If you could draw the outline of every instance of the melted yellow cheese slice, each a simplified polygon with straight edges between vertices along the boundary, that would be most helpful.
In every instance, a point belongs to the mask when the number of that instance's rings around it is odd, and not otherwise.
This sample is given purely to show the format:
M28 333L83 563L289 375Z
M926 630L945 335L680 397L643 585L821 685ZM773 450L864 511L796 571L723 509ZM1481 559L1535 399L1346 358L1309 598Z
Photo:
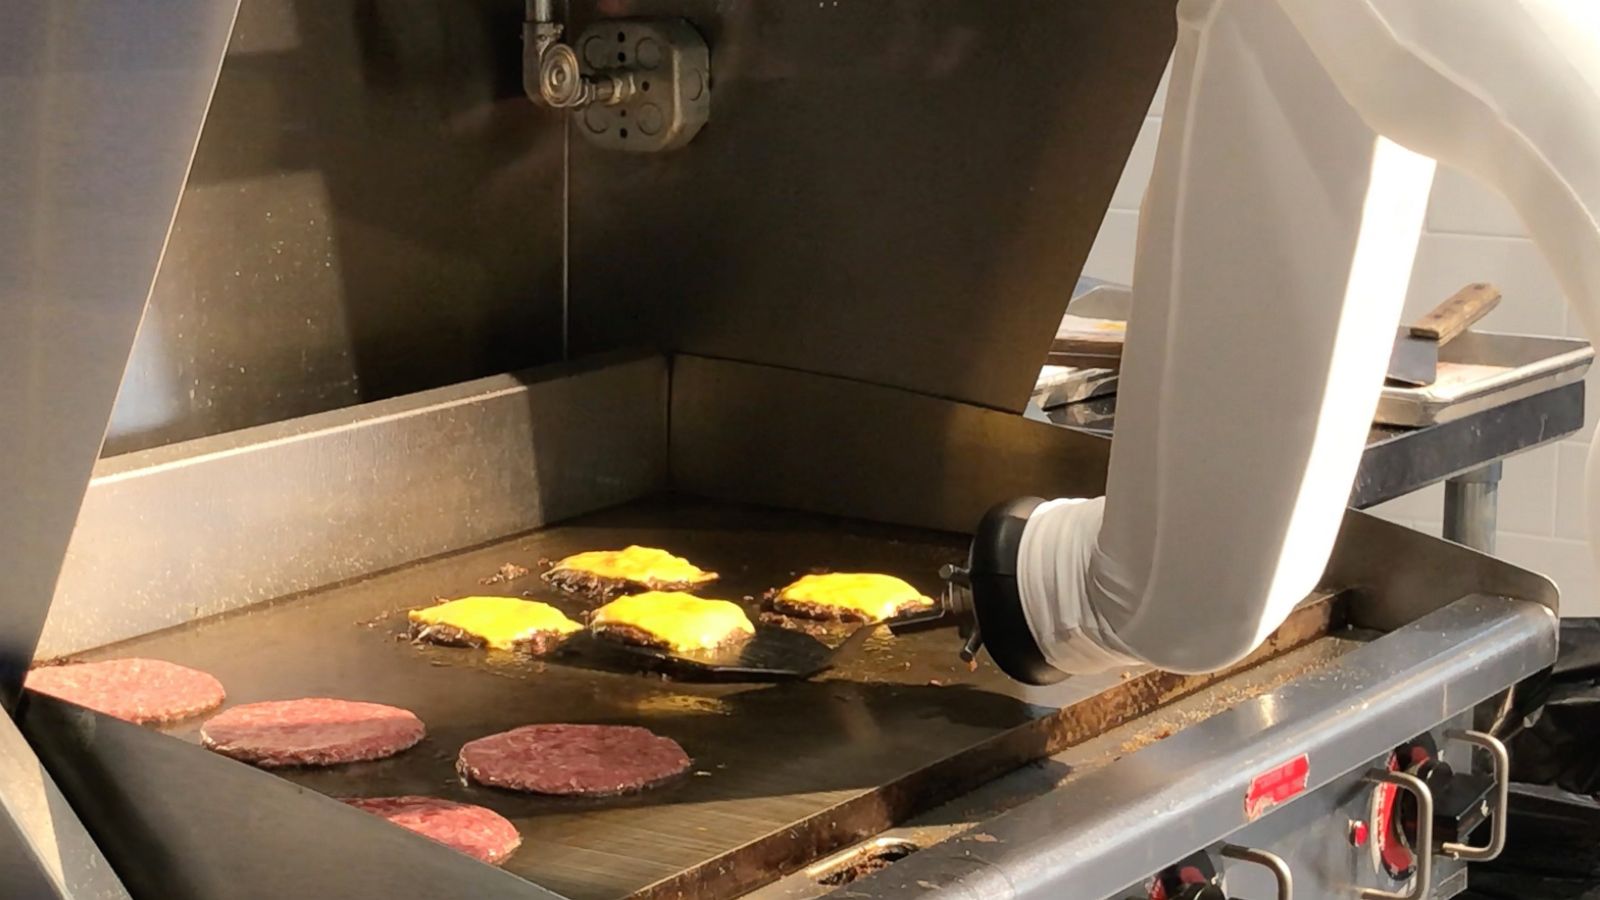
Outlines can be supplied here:
M490 596L471 596L407 613L410 620L423 625L440 625L454 628L483 641L488 648L505 650L513 649L517 642L531 638L538 634L552 632L563 635L581 630L582 626L549 604L517 598Z
M713 648L724 644L737 635L752 635L756 630L743 609L730 601L699 598L685 593L652 591L615 599L596 610L590 621L592 626L621 625L636 628L660 640L673 650L689 651Z
M930 608L934 601L920 593L908 583L894 576L866 573L827 573L804 576L780 591L778 599L816 605L857 615L869 621L880 621L894 616L909 603Z
M644 586L661 585L695 585L717 580L717 574L700 569L685 559L658 548L631 546L621 550L589 551L568 556L555 564L550 571L576 571L607 579L630 582Z

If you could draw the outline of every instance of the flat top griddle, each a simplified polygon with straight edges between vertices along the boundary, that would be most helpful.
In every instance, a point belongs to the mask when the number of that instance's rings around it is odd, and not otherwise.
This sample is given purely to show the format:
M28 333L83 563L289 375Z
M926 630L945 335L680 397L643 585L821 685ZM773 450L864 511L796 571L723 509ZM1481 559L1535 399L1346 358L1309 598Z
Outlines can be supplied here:
M330 695L395 704L413 710L429 727L423 744L392 759L333 768L278 770L283 777L332 797L425 794L485 805L513 819L525 841L506 869L577 900L626 897L713 897L734 895L1002 773L1199 686L1196 680L1167 675L1072 680L1045 691L1016 686L985 661L972 672L957 659L953 632L874 638L857 659L815 681L759 685L689 683L540 662L477 650L414 645L402 639L406 609L473 593L525 594L577 613L587 605L552 589L533 574L497 585L480 583L510 562L538 571L538 562L581 550L640 543L664 547L724 576L702 594L733 599L755 596L813 568L884 571L933 592L938 566L964 557L964 537L667 498L630 505L456 555L95 650L83 659L141 655L167 659L213 672L229 690L229 705L267 699ZM632 796L595 800L544 798L461 784L453 768L456 751L469 739L539 721L641 724L679 741L694 759L693 773L669 785ZM199 721L168 729L177 738L198 741Z

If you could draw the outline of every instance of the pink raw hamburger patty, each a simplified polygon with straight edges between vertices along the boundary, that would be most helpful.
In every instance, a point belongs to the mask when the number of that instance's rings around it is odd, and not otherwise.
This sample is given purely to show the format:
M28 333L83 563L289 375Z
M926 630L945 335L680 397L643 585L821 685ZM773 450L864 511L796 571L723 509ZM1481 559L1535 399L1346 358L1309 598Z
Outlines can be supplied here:
M216 752L265 768L298 765L323 766L390 757L418 743L426 733L423 723L410 711L382 704L326 698L307 698L293 700L260 702L234 707L206 721L200 730L203 744Z
M369 798L347 798L343 802L381 817L392 823L408 829L487 863L498 865L520 845L521 837L514 825L504 817L485 807L423 796L405 796Z
M462 747L457 762L458 771L468 779L485 785L541 794L607 796L639 790L671 778L687 770L691 761L679 743L638 726L566 724L542 724L525 726L472 741Z
M128 721L141 724L173 722L206 712L221 705L226 695L222 684L208 673L161 660L132 658L125 659L44 667L28 672L25 687Z

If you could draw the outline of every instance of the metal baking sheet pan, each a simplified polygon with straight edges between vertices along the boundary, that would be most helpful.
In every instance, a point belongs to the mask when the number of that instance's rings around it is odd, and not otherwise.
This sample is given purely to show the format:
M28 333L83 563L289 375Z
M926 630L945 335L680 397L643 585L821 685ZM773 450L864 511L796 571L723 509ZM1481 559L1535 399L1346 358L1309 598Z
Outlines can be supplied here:
M1585 374L1594 358L1594 349L1588 342L1572 339L1468 331L1441 348L1438 381L1425 387L1384 387L1375 418L1378 424L1406 427L1421 427L1445 423L1512 401L1578 381Z

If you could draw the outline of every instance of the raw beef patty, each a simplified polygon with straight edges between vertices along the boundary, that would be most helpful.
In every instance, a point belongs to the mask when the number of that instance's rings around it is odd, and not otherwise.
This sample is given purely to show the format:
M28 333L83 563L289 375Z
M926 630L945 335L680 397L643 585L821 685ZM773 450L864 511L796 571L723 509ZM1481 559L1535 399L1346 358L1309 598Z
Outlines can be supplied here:
M225 711L204 723L200 733L205 746L224 755L266 768L297 765L321 766L377 759L396 754L418 743L426 732L422 722L408 710L380 704L327 698L310 698L247 704Z
M690 759L678 743L638 726L566 724L543 724L525 726L469 742L461 748L456 768L467 778L484 785L544 794L606 796L640 790L679 775L690 766Z
M132 658L100 662L49 666L31 671L26 678L25 687L131 722L141 724L173 722L206 712L221 705L226 697L222 684L208 673L161 660Z
M514 825L504 817L485 807L423 796L404 796L368 798L347 798L344 802L490 864L499 864L521 844L521 837Z

